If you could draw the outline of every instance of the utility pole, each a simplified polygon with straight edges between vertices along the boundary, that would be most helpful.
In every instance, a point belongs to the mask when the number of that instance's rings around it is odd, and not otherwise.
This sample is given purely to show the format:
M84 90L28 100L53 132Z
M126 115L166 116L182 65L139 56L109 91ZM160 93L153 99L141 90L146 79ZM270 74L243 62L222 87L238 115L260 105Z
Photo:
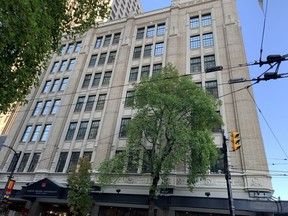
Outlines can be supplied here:
M233 197L232 193L231 180L231 175L228 164L227 146L226 142L227 140L224 134L224 130L222 130L223 144L222 149L223 147L223 151L224 157L223 156L224 164L225 176L227 187L228 198L230 214L231 216L235 216L235 210Z

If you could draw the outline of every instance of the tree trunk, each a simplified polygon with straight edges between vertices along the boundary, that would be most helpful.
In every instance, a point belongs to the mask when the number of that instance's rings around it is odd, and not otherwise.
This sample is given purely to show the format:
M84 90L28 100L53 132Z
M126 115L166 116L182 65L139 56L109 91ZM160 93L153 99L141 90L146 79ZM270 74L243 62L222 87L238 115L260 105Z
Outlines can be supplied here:
M160 178L159 173L154 177L153 176L153 181L149 191L149 205L148 216L155 216L154 213L155 209L156 197L156 192L158 187L158 183Z

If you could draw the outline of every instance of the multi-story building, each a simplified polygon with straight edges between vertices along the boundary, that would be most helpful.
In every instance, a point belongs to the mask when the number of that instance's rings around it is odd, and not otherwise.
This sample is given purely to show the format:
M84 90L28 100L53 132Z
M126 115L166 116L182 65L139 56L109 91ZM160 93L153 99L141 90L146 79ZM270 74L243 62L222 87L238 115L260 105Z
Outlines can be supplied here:
M269 201L273 192L258 121L254 102L247 90L237 91L248 83L228 85L230 79L242 77L249 79L248 68L238 66L246 60L235 0L181 0L172 2L171 7L137 15L127 12L128 17L119 19L122 15L119 5L124 5L124 1L115 1L116 9L112 8L114 20L103 23L99 27L90 29L87 33L77 39L76 43L63 40L62 54L53 54L46 71L42 74L39 87L34 89L27 98L28 104L22 107L6 140L5 144L22 153L16 166L14 177L16 181L14 195L11 200L18 205L11 207L19 211L19 206L32 215L67 215L67 173L80 157L89 156L93 169L92 179L97 179L97 169L103 160L111 157L119 150L125 148L125 125L132 115L131 107L125 106L125 99L130 96L133 84L141 81L143 77L152 76L170 61L182 75L190 74L193 80L223 102L219 111L225 123L223 128L227 137L229 131L240 131L242 147L238 151L228 153L232 179L231 183L235 207L237 215L258 215L266 213L271 215L279 210L280 204L283 210L286 204ZM193 192L189 191L186 184L186 169L176 170L170 176L170 188L159 195L157 203L157 215L229 215L226 181L221 167L207 171L207 178L198 182ZM127 173L127 178L118 182L116 186L95 189L92 194L96 201L92 215L145 215L148 207L149 174L142 173L141 168L131 173ZM17 157L8 149L2 148L0 153L1 187L3 189ZM214 130L215 144L221 149L223 141L221 130ZM205 68L221 65L224 70L205 73ZM126 5L132 5L132 1L125 1Z
M111 10L110 14L109 19L112 20L123 18L128 16L130 13L135 14L139 14L143 13L142 5L141 4L140 0L110 0L110 4Z

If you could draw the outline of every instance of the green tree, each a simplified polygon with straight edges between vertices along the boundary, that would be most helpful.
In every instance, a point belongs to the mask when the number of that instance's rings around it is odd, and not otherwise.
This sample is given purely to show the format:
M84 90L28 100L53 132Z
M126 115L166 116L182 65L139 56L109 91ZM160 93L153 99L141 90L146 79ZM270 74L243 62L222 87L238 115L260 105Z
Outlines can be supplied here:
M83 157L85 158L80 159L78 163L78 169L76 165L72 168L72 172L68 174L67 181L69 185L70 189L68 193L68 205L70 209L70 212L75 216L83 216L90 212L92 207L94 203L93 199L90 195L91 189L94 183L91 180L91 165L88 157Z
M115 155L112 159L103 161L99 169L99 182L103 185L116 182L119 177L128 176L126 173L132 170L139 170L142 166L142 172L151 172L151 182L149 193L149 215L152 216L154 211L156 198L160 187L166 188L169 184L168 179L169 174L177 165L184 164L188 167L187 184L192 190L197 180L204 178L210 165L213 165L219 157L218 151L213 141L212 127L221 125L222 121L220 116L216 111L220 105L220 101L214 99L212 95L196 85L189 76L180 76L176 68L169 64L157 75L134 86L133 100L129 101L136 112L127 127L127 139L126 150L120 153Z
M83 33L93 26L97 26L97 20L107 17L109 10L109 1L103 0L0 0L0 58L0 113L4 113L14 108L16 103L20 103L25 101L25 96L30 92L33 85L37 85L39 76L52 51L58 51L60 42L63 35L68 35L72 39L78 34Z

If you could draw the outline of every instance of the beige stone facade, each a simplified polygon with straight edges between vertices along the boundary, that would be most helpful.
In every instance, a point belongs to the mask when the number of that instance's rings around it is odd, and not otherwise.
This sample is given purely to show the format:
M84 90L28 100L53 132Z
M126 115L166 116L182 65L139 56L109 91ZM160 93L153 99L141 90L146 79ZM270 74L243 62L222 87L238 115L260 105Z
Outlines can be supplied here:
M97 179L97 168L103 159L112 157L116 151L125 148L125 137L121 137L121 131L126 119L131 118L133 111L124 106L125 99L134 82L140 82L142 76L151 76L168 63L175 65L182 75L192 74L192 79L222 101L220 112L225 124L223 128L228 138L230 131L239 131L241 135L241 148L235 152L229 152L229 161L232 178L233 195L235 199L253 200L266 199L272 195L273 191L263 144L255 105L251 97L253 93L251 88L245 89L250 83L227 84L230 79L243 77L249 79L248 67L239 66L246 62L245 54L235 0L187 0L173 2L171 7L138 15L130 14L125 18L108 21L95 29L91 29L74 44L70 41L63 41L64 46L62 55L53 54L48 67L40 79L40 85L27 98L28 104L22 107L8 136L5 143L18 151L23 151L15 172L16 189L20 190L23 185L46 178L64 185L66 184L66 173L79 157L89 154L95 174L92 178ZM206 198L205 192L210 192L210 198L227 199L226 178L221 170L208 171L207 179L198 182L194 191L190 193L186 185L185 170L172 172L170 178L173 196ZM121 194L133 195L148 195L149 176L141 173L139 168L137 173L131 173L128 178L119 181L116 187L121 189ZM7 148L0 151L0 182L3 189L13 156ZM168 211L170 215L183 211L208 212L204 209L173 206ZM103 206L113 206L147 208L147 205L113 204L103 202ZM215 144L221 148L223 140L221 132L214 131ZM224 70L205 74L206 67L222 65ZM102 193L117 194L114 186L103 189ZM237 210L244 215L255 215L247 210ZM228 209L214 210L209 212L229 213ZM98 212L100 204L98 203L94 210ZM228 149L232 149L228 141Z

